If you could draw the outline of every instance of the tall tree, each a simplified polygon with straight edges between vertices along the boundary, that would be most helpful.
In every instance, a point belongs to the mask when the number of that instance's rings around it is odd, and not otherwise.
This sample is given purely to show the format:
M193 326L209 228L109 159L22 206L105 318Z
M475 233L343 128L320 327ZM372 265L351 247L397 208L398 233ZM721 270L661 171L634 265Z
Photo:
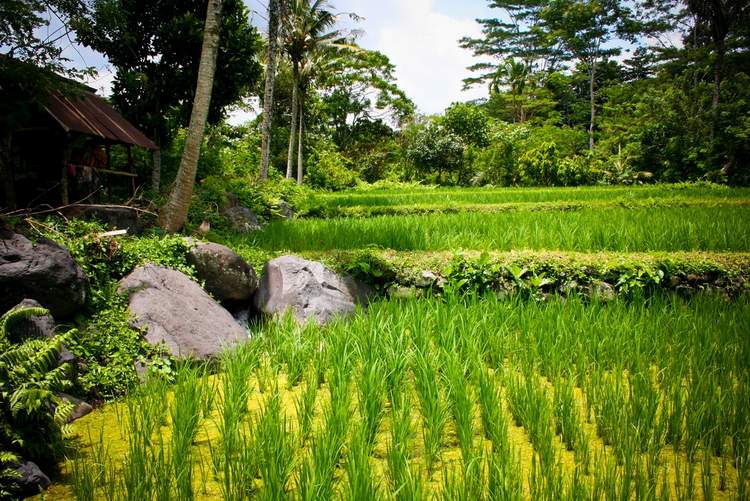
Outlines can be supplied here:
M165 147L170 144L178 129L188 125L200 60L204 23L200 13L205 12L207 0L161 0L157 2L143 2L139 0L87 0L90 9L73 19L78 41L106 55L110 63L116 70L112 99L115 106L132 122L151 135L158 145ZM248 12L241 0L224 0L221 19L221 42L217 59L216 81L208 116L208 123L216 124L224 118L226 108L256 90L261 70L257 56L261 46L261 39L256 29L250 26Z
M190 121L182 157L175 184L166 205L160 211L159 218L160 226L167 231L175 232L182 228L186 220L195 182L198 162L211 100L217 56L219 48L222 0L209 0L207 8L200 62Z
M490 59L474 65L468 69L481 74L464 79L464 87L470 87L477 84L497 85L499 83L505 84L506 66L511 63L523 66L527 75L539 72L544 73L554 71L559 61L559 49L550 41L541 16L548 2L540 0L512 1L503 0L489 0L489 7L500 11L497 18L477 19L482 28L482 37L477 38L465 37L459 41L461 47L472 50L475 57Z
M292 64L293 87L292 92L291 118L286 177L292 178L296 142L298 134L298 126L301 71L304 59L313 52L328 46L334 46L342 42L342 32L338 30L331 30L336 21L336 17L329 9L329 3L325 0L290 0L289 9L286 17L285 38L284 48Z
M734 28L742 26L750 20L750 3L746 0L686 0L690 13L696 18L696 34L703 30L709 34L714 54L713 61L713 85L712 108L711 140L715 138L718 119L718 113L721 97L721 86L724 76L724 68L727 49L727 39Z
M607 45L609 42L618 37L632 39L631 35L625 28L632 29L628 22L631 18L630 10L619 0L555 0L548 3L541 15L549 31L549 36L560 43L564 48L568 57L582 63L587 70L589 79L590 119L589 130L589 147L593 150L596 119L596 74L598 65L607 58L620 53L620 48Z
M264 96L263 103L264 107L263 112L261 147L261 162L260 175L263 180L267 179L270 160L270 148L272 128L272 117L274 84L276 75L280 17L283 18L286 14L286 0L269 0L268 9L268 42L266 64Z

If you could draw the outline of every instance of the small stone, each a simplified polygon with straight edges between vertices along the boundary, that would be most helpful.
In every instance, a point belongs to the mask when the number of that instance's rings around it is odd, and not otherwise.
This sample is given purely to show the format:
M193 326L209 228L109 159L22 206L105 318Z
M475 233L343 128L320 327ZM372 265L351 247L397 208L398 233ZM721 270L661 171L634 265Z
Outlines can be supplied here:
M414 287L407 287L394 285L389 288L387 292L389 297L397 299L411 299L419 297L419 294L421 291Z
M26 461L20 464L16 469L20 477L16 481L20 489L20 493L22 498L33 496L48 488L51 482L48 476L44 474L38 466L34 462Z
M603 281L592 283L590 290L591 292L591 296L596 298L602 301L611 301L615 299L616 293L614 287L610 284Z
M61 399L74 405L73 409L67 420L68 423L72 422L86 415L87 415L93 411L93 406L83 400L68 394L62 393L60 395Z
M438 278L434 273L428 270L424 270L418 275L414 282L414 286L422 288L426 288L430 287L435 284Z

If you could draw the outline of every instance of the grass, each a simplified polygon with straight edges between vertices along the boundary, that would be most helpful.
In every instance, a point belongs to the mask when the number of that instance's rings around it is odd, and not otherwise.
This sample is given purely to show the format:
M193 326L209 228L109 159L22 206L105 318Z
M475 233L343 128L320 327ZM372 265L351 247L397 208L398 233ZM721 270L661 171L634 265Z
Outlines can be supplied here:
M667 185L581 187L563 188L434 188L426 187L421 189L415 188L372 191L349 191L327 194L317 194L310 207L323 207L327 208L420 205L442 205L526 203L613 201L624 202L643 199L690 198L750 198L750 188L732 188L720 185L696 184L683 184Z
M591 208L573 212L522 212L493 214L469 213L420 216L393 216L362 219L302 220L273 222L246 240L245 245L271 250L283 249L294 252L358 249L374 246L402 251L432 251L466 249L501 251L506 250L536 249L574 251L610 251L627 252L652 251L750 251L750 207L688 207L652 209L609 209L605 213Z
M750 491L750 298L741 292L750 260L750 190L706 185L658 185L639 187L375 190L316 196L311 205L329 213L390 216L328 220L306 219L272 223L256 235L221 237L255 264L288 250L349 270L368 253L389 263L386 271L406 283L426 268L442 274L457 249L466 249L467 271L490 281L493 267L528 268L529 279L552 275L559 280L588 276L617 282L622 273L661 270L680 284L739 280L730 301L716 294L696 293L688 299L656 289L645 296L636 291L607 302L578 297L470 295L378 300L348 319L339 319L326 326L299 325L288 318L258 325L249 343L221 357L216 376L188 366L179 369L174 386L153 379L124 402L111 404L73 424L81 447L44 499L365 499L578 500L582 499L745 500Z
M269 325L245 347L224 357L212 409L198 391L185 402L174 402L161 382L152 383L120 407L122 424L98 438L96 433L81 440L99 445L70 463L72 490L56 485L45 499L104 499L114 488L121 498L164 499L185 492L197 499L414 499L435 497L445 499L579 499L644 498L661 499L740 499L747 495L749 426L747 403L750 374L750 305L746 297L730 302L714 296L699 295L689 300L657 295L647 299L601 303L572 299L542 303L483 297L379 301L350 319L325 326ZM318 350L308 357L303 377L290 386L284 370L290 351L308 349L296 340L301 332ZM204 388L202 374L180 373L175 391L184 395L189 380ZM193 466L191 489L174 474L188 462ZM268 385L261 393L254 367L269 366ZM113 464L112 473L94 475L95 483L83 471L100 471L98 464ZM99 411L73 424L78 430L102 415ZM405 369L391 390L388 373L399 367Z

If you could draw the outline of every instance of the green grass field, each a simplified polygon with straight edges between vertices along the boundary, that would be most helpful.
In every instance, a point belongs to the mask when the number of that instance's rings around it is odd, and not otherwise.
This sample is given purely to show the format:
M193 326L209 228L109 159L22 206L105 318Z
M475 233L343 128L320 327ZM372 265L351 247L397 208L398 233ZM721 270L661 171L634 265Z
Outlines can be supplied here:
M265 229L248 239L248 244L265 249L282 249L294 252L362 248L374 246L403 251L412 250L456 250L460 249L501 250L543 249L550 250L591 251L606 250L627 252L646 251L706 250L717 251L750 251L750 207L687 207L682 208L630 209L616 208L534 212L435 214L420 216L382 216L370 218L302 219L270 223Z
M425 204L438 205L469 204L530 203L564 202L621 201L649 199L662 200L672 198L701 198L750 199L750 188L732 188L724 186L684 184L678 185L576 187L570 188L438 188L430 187L365 191L352 191L317 195L311 205L330 207L371 206L387 206L413 204L421 205Z
M380 298L350 318L322 327L281 319L256 326L251 341L222 358L215 376L193 366L179 370L174 385L153 380L123 402L111 404L72 425L82 446L44 499L238 499L653 500L745 500L750 498L750 304L747 293L730 300L719 294L699 293L686 298L662 290L600 302L578 296L529 298L447 294L414 299ZM550 190L415 190L410 193L365 192L318 196L329 204L356 206L426 204L593 201L630 196L691 199L687 206L583 207L574 211L554 209L326 219L300 219L272 224L253 237L223 236L226 242L244 252L298 252L332 260L343 251L381 246L385 257L410 260L416 252L549 251L557 262L605 258L611 260L662 259L674 250L681 260L745 263L750 244L750 213L748 191L702 186L655 186L640 188L591 188ZM716 203L717 196L735 201Z

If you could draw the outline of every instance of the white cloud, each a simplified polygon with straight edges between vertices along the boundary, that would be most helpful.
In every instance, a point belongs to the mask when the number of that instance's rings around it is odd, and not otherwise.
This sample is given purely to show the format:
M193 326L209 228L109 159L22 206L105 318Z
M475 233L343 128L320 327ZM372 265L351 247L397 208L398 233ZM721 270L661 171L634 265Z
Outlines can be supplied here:
M484 88L476 88L462 92L462 80L470 74L466 68L475 62L470 52L459 47L458 40L465 36L480 36L479 26L471 19L458 19L436 11L434 0L411 0L401 2L383 1L379 8L389 12L388 22L384 22L374 34L375 39L371 45L387 55L396 66L396 74L399 84L414 101L422 112L431 114L441 112L454 101L464 101L484 97L488 94Z

